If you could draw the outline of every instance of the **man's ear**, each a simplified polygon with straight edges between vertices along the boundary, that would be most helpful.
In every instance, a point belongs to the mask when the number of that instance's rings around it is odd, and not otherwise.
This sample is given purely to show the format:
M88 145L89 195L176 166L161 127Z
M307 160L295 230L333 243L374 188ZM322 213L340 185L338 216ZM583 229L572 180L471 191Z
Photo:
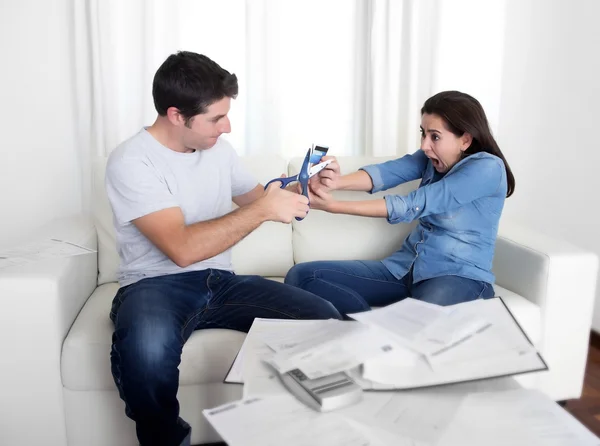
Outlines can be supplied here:
M461 140L461 149L463 152L470 147L471 144L473 139L472 135L466 132L462 135Z
M169 107L167 110L167 117L171 123L172 124L176 126L180 126L185 125L185 119L181 114L179 110L175 107Z

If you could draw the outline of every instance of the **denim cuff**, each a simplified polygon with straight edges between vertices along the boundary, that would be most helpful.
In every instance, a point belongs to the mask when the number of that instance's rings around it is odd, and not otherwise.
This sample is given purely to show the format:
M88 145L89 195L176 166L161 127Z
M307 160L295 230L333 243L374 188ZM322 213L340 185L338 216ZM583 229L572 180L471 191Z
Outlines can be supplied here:
M371 178L373 185L372 191L368 192L372 194L380 191L384 189L384 185L382 176L379 169L377 165L369 165L363 167L359 169L365 171Z
M411 222L414 216L410 211L410 209L407 204L405 198L398 195L386 195L384 197L388 214L387 221L392 224L404 222Z

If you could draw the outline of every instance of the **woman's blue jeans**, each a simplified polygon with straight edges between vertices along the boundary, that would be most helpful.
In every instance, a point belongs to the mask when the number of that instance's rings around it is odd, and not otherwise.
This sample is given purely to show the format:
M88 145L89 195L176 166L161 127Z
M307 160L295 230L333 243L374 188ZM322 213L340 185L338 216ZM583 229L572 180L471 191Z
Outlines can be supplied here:
M113 301L110 317L115 326L111 354L112 373L121 397L125 402L127 416L135 421L137 435L141 446L171 446L190 445L190 426L179 417L179 404L177 398L180 360L183 346L194 330L210 328L223 328L247 332L256 317L288 319L341 319L341 316L331 303L303 290L256 276L239 276L227 271L211 269L144 279L119 289Z
M440 305L450 305L482 298L489 298L494 296L493 286L487 283L457 276L443 276L413 283L411 271L401 279L396 279L381 261L317 261L297 264L286 274L285 283L313 293L331 302L341 314L346 315L350 313L366 311L373 307L385 306L409 297Z

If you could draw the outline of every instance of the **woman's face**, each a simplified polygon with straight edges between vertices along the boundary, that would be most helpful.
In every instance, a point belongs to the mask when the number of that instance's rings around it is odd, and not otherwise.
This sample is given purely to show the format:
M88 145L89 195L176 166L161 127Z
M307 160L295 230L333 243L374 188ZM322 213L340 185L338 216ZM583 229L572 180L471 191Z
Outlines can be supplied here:
M447 129L443 120L440 116L433 114L423 114L421 121L421 148L425 154L431 161L437 172L444 173L448 172L462 157L462 153L470 146L472 139L471 135L467 133L461 136L457 136Z

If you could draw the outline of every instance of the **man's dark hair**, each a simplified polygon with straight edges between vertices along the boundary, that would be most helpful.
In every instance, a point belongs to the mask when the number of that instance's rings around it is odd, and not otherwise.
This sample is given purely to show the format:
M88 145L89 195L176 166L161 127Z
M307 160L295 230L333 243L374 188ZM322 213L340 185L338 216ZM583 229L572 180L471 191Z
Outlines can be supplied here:
M165 116L169 107L176 107L186 120L186 126L193 116L206 112L208 106L226 97L235 98L238 93L238 86L237 77L221 67L209 58L203 55L186 51L181 51L169 56L161 65L154 76L152 93L155 107L159 115Z

